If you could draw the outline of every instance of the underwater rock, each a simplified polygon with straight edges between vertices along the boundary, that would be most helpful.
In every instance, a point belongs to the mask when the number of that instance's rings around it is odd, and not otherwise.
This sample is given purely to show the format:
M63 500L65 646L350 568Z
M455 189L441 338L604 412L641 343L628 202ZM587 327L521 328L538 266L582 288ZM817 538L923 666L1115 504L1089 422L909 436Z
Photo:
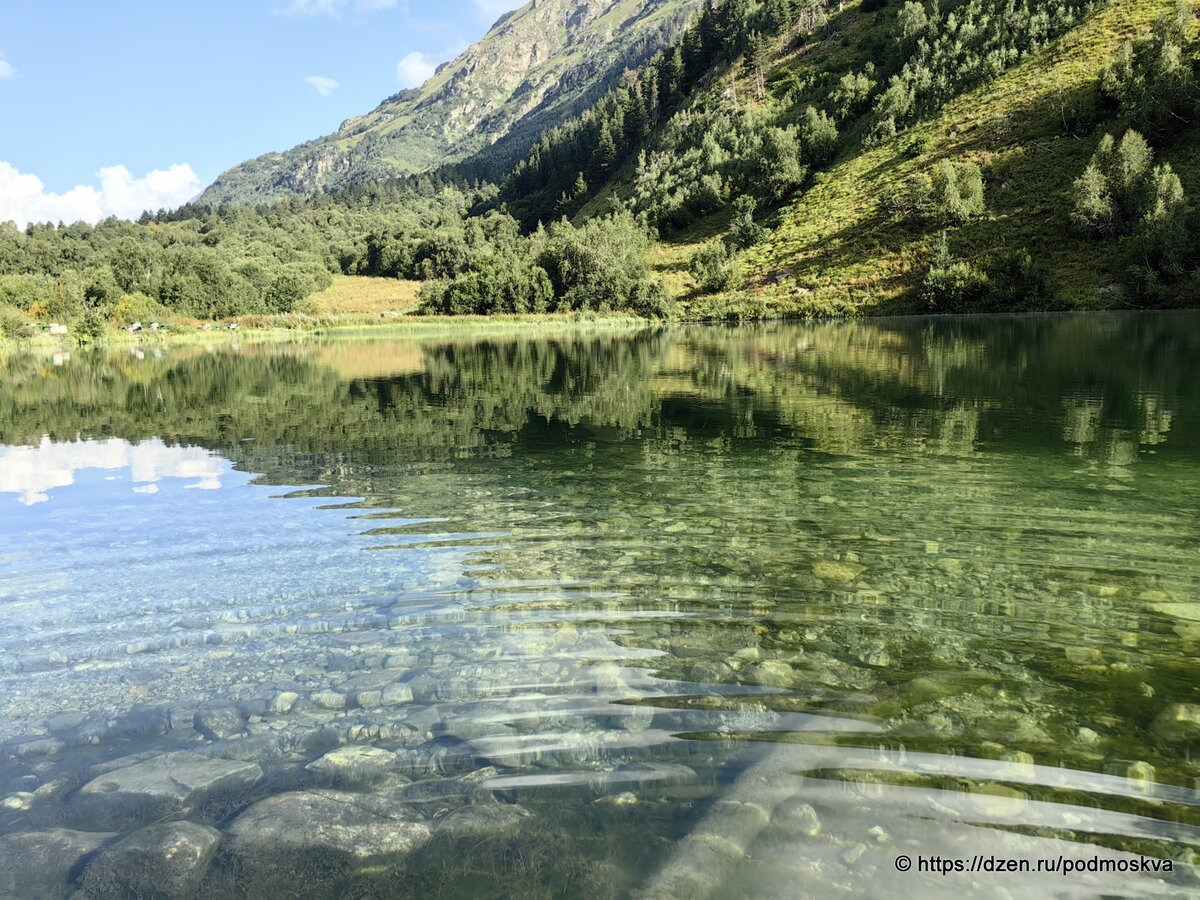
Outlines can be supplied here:
M345 694L340 693L333 691L328 690L314 693L311 698L313 703L322 708L328 710L340 710L345 708L347 704L347 698Z
M105 843L113 837L113 833L94 833L57 829L45 831L21 833L0 838L0 896L44 900L66 897L74 891L70 885L88 859Z
M792 798L783 802L774 810L771 822L773 826L790 836L799 837L815 837L821 833L821 825L818 815L811 805L796 798Z
M767 660L749 669L746 676L749 681L766 687L789 688L795 683L795 674L791 665L777 660Z
M247 896L293 896L296 884L320 884L329 886L329 896L337 896L336 883L359 872L398 862L426 844L433 833L430 826L409 809L371 795L334 791L284 793L261 801L242 813L230 826L221 858L239 873L239 888Z
M135 832L114 845L102 851L87 865L83 880L84 897L102 900L135 897L150 897L174 900L186 900L195 896L221 839L220 832L213 828L189 822L175 822L150 826Z
M366 784L381 778L393 770L396 765L396 754L375 747L353 745L343 747L326 754L305 768L310 771L342 784Z
M1115 760L1105 765L1104 770L1105 774L1126 779L1131 782L1133 787L1140 792L1148 794L1152 792L1157 779L1157 773L1154 766L1144 761Z
M1008 751L1000 754L999 761L1009 764L1011 775L1025 779L1033 778L1035 774L1035 760L1032 755L1024 751Z
M269 710L274 713L279 714L285 714L291 712L299 699L299 694L289 691L284 691L276 695L272 700L270 704Z
M418 746L400 751L396 757L398 768L402 771L417 775L426 775L449 774L471 767L472 755L467 745L451 739L437 739Z
M83 818L102 823L136 823L169 815L187 813L205 802L231 798L248 790L262 777L262 769L253 763L211 758L187 751L179 751L141 760L98 776L81 788L74 799L77 811Z
M38 737L34 737L15 741L6 747L16 758L23 759L52 756L61 753L67 746L65 742L56 738Z
M865 571L864 567L855 563L830 560L823 560L816 563L812 566L813 574L823 581L835 584L847 584L854 581Z
M5 798L0 804L0 808L11 811L27 811L32 808L35 797L34 793L26 792L18 792Z
M1155 733L1168 740L1189 740L1200 738L1200 705L1192 704L1173 704L1166 707L1155 720L1152 728Z
M979 809L985 816L1002 818L1022 815L1030 802L1027 794L1003 784L993 783L970 785L969 790Z
M365 710L370 710L378 708L381 704L382 700L382 692L378 690L359 691L355 697L355 702L358 707Z
M448 814L438 822L436 828L437 834L451 837L488 835L523 828L533 814L526 809L515 804L503 803L485 803L465 806Z
M1090 747L1098 745L1101 741L1101 737L1099 733L1092 729L1087 727L1081 727L1077 729L1075 736L1075 742L1081 745Z
M409 685L396 682L388 685L381 692L380 701L383 706L393 706L405 704L413 702L414 698L413 691Z
M194 714L194 729L209 740L225 740L241 732L245 726L245 722L239 709L231 703L200 710Z

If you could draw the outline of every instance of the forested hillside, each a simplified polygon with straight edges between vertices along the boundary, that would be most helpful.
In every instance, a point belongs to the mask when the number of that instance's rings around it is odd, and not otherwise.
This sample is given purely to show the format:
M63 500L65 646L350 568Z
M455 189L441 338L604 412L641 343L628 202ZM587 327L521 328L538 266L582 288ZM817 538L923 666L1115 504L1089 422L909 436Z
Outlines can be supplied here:
M658 267L694 317L853 311L998 310L1196 303L1196 228L1187 198L1197 176L1195 7L1186 0L973 0L939 5L875 0L834 5L806 0L730 1L705 9L689 33L578 119L548 133L502 186L501 196L526 223L557 210L584 217L612 208L626 208L663 237Z
M201 203L131 223L0 228L0 321L6 334L26 333L47 320L85 321L89 330L155 316L212 319L250 313L285 315L304 325L309 296L339 274L421 281L421 312L445 314L626 310L650 316L702 318L1167 306L1200 303L1195 195L1200 186L1195 6L1188 0L968 0L937 4L903 0L715 0L705 3L678 39L625 73L583 113L550 129L498 181L477 181L475 162L447 166L430 175L366 182L315 196L250 207Z

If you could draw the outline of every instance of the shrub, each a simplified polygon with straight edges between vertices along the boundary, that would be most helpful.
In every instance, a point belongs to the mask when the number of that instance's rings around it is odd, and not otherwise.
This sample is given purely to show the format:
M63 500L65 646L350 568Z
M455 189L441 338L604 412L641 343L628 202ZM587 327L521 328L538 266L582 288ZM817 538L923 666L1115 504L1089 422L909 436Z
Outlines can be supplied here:
M89 309L76 322L74 328L75 335L80 342L84 343L100 341L105 335L106 325L103 314L96 309Z
M0 305L0 336L9 339L28 339L34 336L36 329L34 325L27 317L17 310L9 306Z
M757 204L754 198L748 195L741 195L733 202L733 217L730 227L730 240L734 247L745 249L758 243L767 235L767 229L757 223L754 218Z
M137 322L149 322L164 319L167 315L168 311L157 301L141 292L135 292L121 297L114 308L111 316L112 320L119 324L131 324Z
M704 244L694 252L689 263L689 269L701 290L708 293L715 293L731 289L738 283L740 274L735 256L722 241L716 240Z
M630 299L629 307L632 312L640 316L653 319L670 319L678 316L678 304L661 283L657 282L644 282L636 288Z
M781 200L800 187L807 175L807 168L801 161L800 147L795 130L768 126L763 132L757 162L759 181L768 197L775 200Z
M842 76L837 85L829 97L838 120L845 120L861 111L865 106L876 86L876 82L871 77L874 73L874 65L869 63L863 73L848 73Z
M989 294L990 284L988 276L970 263L963 261L954 261L945 266L930 268L922 282L919 293L920 299L929 309L941 312L977 312L981 310Z
M985 212L984 188L981 170L977 165L968 162L956 163L942 159L935 167L931 179L931 202L934 213L939 220L945 223L962 222Z
M46 275L5 275L0 277L0 307L8 307L27 312L38 304L48 305L54 289L54 280Z
M930 267L919 288L919 299L928 309L940 312L958 312L979 311L988 297L990 289L989 277L969 262L956 260L949 250L946 234L942 232L937 238Z
M824 165L833 159L836 154L839 138L838 130L832 119L826 114L808 105L802 115L798 132L805 159L813 166Z
M1156 189L1152 181L1153 152L1139 132L1129 129L1118 144L1110 133L1103 137L1088 166L1074 184L1072 219L1078 228L1086 233L1109 235L1124 233L1145 214Z
M1138 236L1146 266L1168 275L1177 276L1184 274L1184 262L1190 248L1188 228L1188 207L1182 183L1168 163L1154 169L1149 180L1149 204L1140 224Z
M1029 252L1023 250L1003 254L989 270L989 294L987 305L990 311L1015 311L1023 309L1044 309L1053 302L1054 291L1048 271L1041 263L1035 260Z

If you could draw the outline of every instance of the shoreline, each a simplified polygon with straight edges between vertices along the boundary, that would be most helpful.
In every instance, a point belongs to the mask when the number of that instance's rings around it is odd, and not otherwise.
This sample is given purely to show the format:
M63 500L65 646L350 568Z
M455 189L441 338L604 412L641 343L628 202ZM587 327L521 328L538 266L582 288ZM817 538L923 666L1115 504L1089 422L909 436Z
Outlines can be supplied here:
M0 358L25 353L44 355L111 349L163 349L173 347L225 347L238 344L270 344L303 343L333 339L418 338L457 335L510 334L534 329L558 331L631 330L654 327L710 325L721 326L792 323L805 324L867 320L883 321L914 318L950 319L954 318L991 319L1008 317L1199 312L1188 308L1145 309L1123 308L1119 309L1053 309L992 313L853 313L844 315L759 317L736 320L715 318L649 319L621 313L436 316L430 317L406 316L380 321L350 319L346 321L310 325L298 321L260 326L243 326L235 329L219 326L206 330L189 324L180 330L144 331L131 334L123 330L110 330L102 339L81 341L75 334L55 335L44 332L31 338L8 338L0 335Z
M299 324L280 324L261 327L217 327L207 330L191 327L182 330L142 331L133 334L122 330L109 331L102 339L81 341L75 334L53 335L44 332L31 338L8 338L0 335L0 356L21 352L56 353L112 348L163 348L175 346L190 346L305 342L335 338L418 337L465 333L509 333L531 328L573 330L642 328L664 323L625 314L597 315L558 315L425 317L406 317L379 322L351 321L305 327Z

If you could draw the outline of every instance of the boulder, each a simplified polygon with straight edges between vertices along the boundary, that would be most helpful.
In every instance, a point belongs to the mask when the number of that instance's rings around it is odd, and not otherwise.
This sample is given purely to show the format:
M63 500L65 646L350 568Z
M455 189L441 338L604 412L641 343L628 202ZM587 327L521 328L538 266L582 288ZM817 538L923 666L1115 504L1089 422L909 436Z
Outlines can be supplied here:
M101 852L87 865L83 880L83 895L91 900L103 900L133 897L152 897L164 900L186 900L196 896L221 838L220 832L213 828L189 822L174 822L149 826L136 832Z
M865 570L863 566L854 563L834 560L823 560L814 564L812 568L813 574L824 582L835 584L847 584L857 579Z
M239 708L231 704L202 709L194 714L194 729L209 740L224 740L240 733L246 725Z
M75 798L76 811L81 817L106 827L139 824L169 816L187 814L206 804L221 804L234 800L254 786L262 776L262 770L257 764L241 761L211 758L187 751L179 751L141 760L127 766L116 768L95 778L80 789Z
M352 745L340 748L326 754L306 767L309 771L321 776L334 783L346 785L366 784L378 780L395 769L397 760L395 753L373 747Z
M1157 735L1170 741L1190 741L1200 738L1200 705L1192 704L1171 704L1164 709L1154 721L1153 730Z
M227 868L238 873L239 887L247 896L292 896L297 884L319 884L329 886L329 895L334 897L341 881L397 863L429 842L432 828L414 812L383 797L330 790L291 792L265 799L246 810L230 825L221 855Z
M520 829L532 815L528 810L515 804L501 803L485 803L465 806L448 814L437 823L437 834L455 838L464 836L477 837Z
M312 702L322 709L333 711L344 709L347 705L348 699L345 694L330 690L325 690L313 694L311 698Z
M114 836L110 833L94 833L57 829L46 831L11 834L0 839L0 897L53 899L66 897L73 893L72 883L79 875L84 865L99 848Z

